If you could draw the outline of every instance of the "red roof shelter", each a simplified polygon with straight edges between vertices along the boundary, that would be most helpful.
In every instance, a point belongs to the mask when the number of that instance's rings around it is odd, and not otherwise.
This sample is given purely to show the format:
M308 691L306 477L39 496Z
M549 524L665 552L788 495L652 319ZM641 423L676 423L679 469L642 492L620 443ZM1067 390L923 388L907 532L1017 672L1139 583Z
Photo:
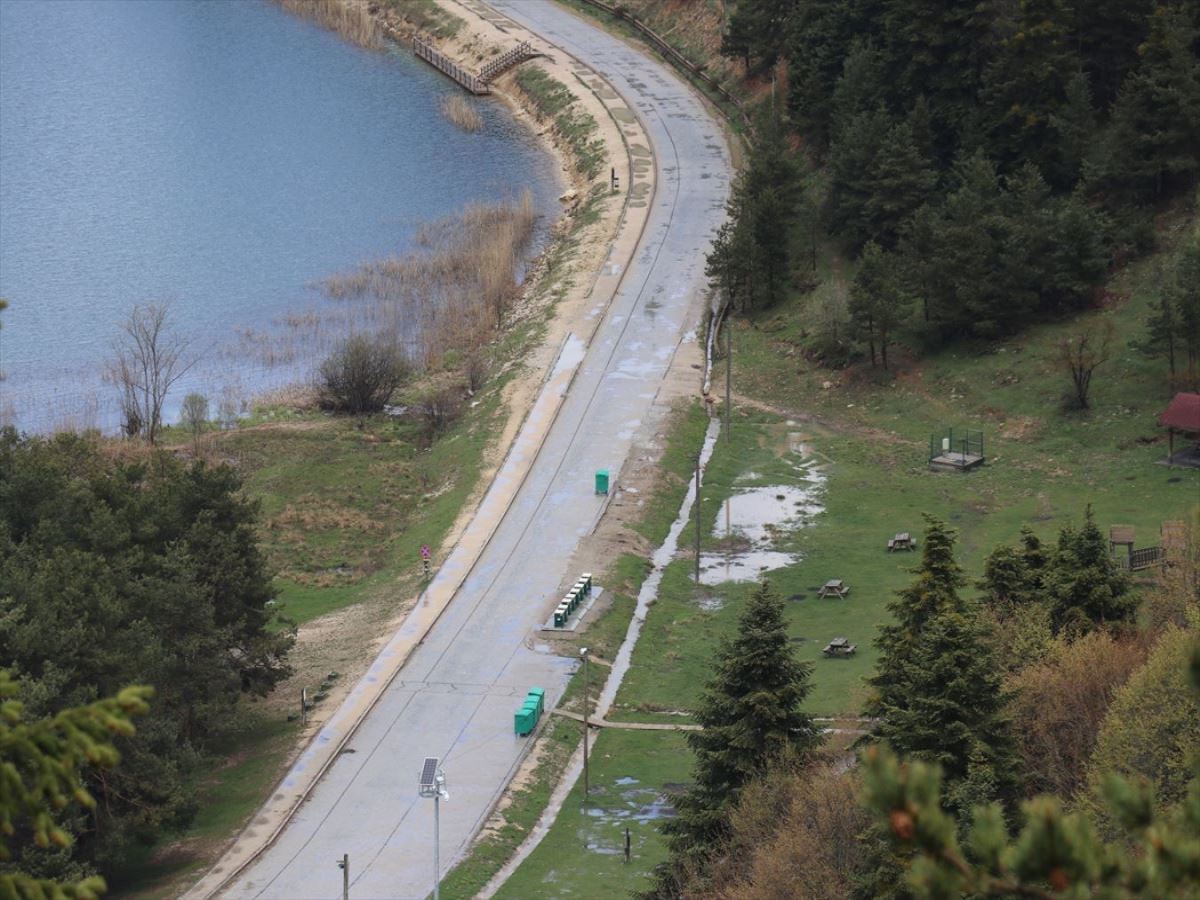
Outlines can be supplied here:
M1168 463L1174 455L1173 438L1177 432L1193 439L1200 438L1200 393L1181 393L1175 395L1168 407L1159 417L1158 424L1168 429L1169 441L1169 450Z

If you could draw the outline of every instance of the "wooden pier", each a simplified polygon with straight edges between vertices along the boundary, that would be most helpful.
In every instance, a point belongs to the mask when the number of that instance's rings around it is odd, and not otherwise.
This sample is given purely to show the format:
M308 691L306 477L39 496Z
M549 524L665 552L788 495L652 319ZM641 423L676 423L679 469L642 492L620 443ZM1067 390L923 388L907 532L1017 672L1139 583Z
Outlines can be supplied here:
M491 93L490 87L483 79L453 61L430 45L418 38L413 38L413 50L417 57L425 61L467 90L476 95L486 95Z
M478 74L469 71L423 40L413 37L413 47L415 55L443 73L474 95L486 95L491 93L490 82L509 69L527 60L540 55L528 42L522 42L484 65Z

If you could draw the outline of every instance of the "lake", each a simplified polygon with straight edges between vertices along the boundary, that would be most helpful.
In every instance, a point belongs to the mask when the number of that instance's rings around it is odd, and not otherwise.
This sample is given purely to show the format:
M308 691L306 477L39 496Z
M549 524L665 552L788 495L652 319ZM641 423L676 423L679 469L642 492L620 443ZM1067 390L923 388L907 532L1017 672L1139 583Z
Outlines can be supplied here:
M544 235L557 212L558 168L533 135L498 99L478 102L486 127L475 135L461 132L438 113L442 96L459 89L400 47L372 54L265 2L164 2L3 0L0 4L0 295L11 304L0 316L0 420L37 433L64 427L117 426L115 392L101 377L121 324L135 304L169 303L173 321L201 360L172 393L165 420L176 421L179 402L188 391L241 399L309 376L316 360L302 351L270 361L255 346L328 303L314 284L361 262L406 251L419 223L442 218L473 202L495 202L531 189Z

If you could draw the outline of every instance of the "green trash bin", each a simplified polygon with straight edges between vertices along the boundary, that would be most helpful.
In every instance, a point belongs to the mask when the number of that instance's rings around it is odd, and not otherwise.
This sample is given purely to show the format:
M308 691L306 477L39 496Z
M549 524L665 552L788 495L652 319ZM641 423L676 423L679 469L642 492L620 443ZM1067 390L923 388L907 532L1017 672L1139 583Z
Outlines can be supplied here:
M527 697L522 707L522 713L528 715L535 725L540 716L537 698Z
M529 691L529 696L537 700L539 715L545 712L545 690L541 688L534 688Z
M595 476L595 493L607 495L609 491L609 469L601 469L596 471Z

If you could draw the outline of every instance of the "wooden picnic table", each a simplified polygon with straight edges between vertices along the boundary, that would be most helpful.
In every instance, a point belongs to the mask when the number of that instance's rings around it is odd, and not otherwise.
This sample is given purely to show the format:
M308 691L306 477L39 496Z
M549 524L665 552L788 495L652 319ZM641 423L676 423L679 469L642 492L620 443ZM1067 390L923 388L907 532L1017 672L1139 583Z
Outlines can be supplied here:
M823 653L827 656L850 656L856 654L856 645L849 643L848 639L844 637L836 637L824 648Z
M849 593L849 587L845 586L843 581L839 579L831 579L825 583L818 593L819 597L827 597L831 596L844 597Z
M915 543L908 532L896 533L893 538L888 541L888 551L911 550L915 549Z

